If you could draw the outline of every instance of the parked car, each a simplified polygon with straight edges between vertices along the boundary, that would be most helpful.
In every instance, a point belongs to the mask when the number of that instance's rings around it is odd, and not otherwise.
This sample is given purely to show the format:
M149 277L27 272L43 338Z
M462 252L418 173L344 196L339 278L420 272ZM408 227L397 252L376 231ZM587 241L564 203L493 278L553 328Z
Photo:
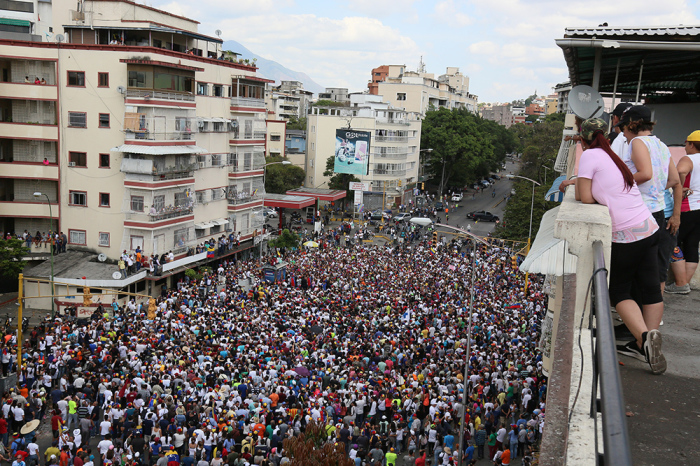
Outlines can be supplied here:
M477 190L481 188L480 184L479 183L475 183L472 185L472 189Z
M484 211L474 211L467 214L467 218L470 219L480 221L496 222L499 221L499 217L495 215L490 212Z
M485 180L481 180L480 183L483 187L488 187L492 184L489 181L484 179Z
M276 218L278 217L278 213L274 209L268 208L264 208L263 213L264 217L269 218Z
M413 217L408 213L399 213L393 217L393 221L398 222L406 221L411 219Z
M463 195L460 193L456 193L451 197L452 202L459 202L463 199Z
M439 201L435 203L435 209L439 211L444 209L444 204L441 202Z
M391 215L386 212L382 212L381 210L376 210L371 213L371 220L381 220L382 218L387 219L391 218Z

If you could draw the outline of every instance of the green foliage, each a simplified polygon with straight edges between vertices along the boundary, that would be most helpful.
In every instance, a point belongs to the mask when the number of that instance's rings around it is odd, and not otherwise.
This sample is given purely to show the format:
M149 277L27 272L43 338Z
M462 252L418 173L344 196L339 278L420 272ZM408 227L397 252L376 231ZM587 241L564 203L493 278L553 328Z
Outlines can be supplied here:
M556 207L558 203L545 201L544 197L550 186L543 185L539 186L535 186L534 205L532 202L532 183L525 180L514 179L514 187L516 191L516 195L512 196L506 206L502 222L498 224L494 232L495 237L515 240L526 241L529 233L531 206L533 211L532 220L532 239L536 236L540 223L542 217L546 211Z
M422 130L421 147L434 149L427 157L428 169L436 183L441 179L444 165L444 187L453 186L462 186L488 175L499 167L506 154L517 147L517 140L513 134L496 123L486 120L463 109L450 110L443 108L436 111L429 111L423 121Z
M30 250L24 246L24 242L19 239L0 239L0 275L4 280L17 281L19 275L26 265L26 261L21 260L22 257L28 254Z
M286 248L298 248L300 243L300 237L295 233L287 229L284 229L279 237L273 240L268 241L269 246L274 247L279 249Z
M306 130L307 126L307 118L305 117L297 118L299 117L295 116L291 116L287 122L286 129L291 130Z
M346 197L342 200L344 204L346 200L353 199L354 195L353 192L349 188L349 182L360 182L361 180L352 174L334 173L335 156L331 155L327 160L325 169L323 175L326 177L330 177L328 184L329 189L346 190Z
M276 164L266 167L265 186L266 192L270 193L283 194L289 190L298 188L303 185L305 177L305 172L301 167L293 165ZM266 163L282 162L285 159L281 157L267 157Z
M532 114L534 115L529 115L526 117L526 121L528 122L532 122L533 123L538 121L539 119L539 115L536 115Z
M564 123L565 117L565 113L552 113L545 116L545 122L557 122Z
M185 274L189 279L193 281L197 281L201 280L202 276L202 275L198 273L193 269L186 269Z
M321 99L312 104L313 106L322 107L329 107L327 106L336 107L342 107L346 106L344 103L326 99Z

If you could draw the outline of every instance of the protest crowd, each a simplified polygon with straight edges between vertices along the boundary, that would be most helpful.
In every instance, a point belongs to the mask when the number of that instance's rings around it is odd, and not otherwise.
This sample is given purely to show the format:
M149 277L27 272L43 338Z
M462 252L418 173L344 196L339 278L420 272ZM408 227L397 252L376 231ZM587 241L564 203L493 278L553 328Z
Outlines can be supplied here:
M148 302L133 300L123 306L98 307L91 319L59 318L43 332L35 329L28 337L23 364L18 373L18 388L4 394L0 421L1 459L17 466L171 466L272 465L305 463L291 454L288 445L311 425L323 426L324 441L335 446L351 465L457 465L463 394L466 389L464 464L527 464L543 430L547 384L538 347L546 299L541 282L532 276L525 296L523 275L511 265L512 250L494 243L489 249L441 246L435 250L425 240L404 248L357 245L345 248L322 238L317 249L284 252L266 260L287 262L285 282L265 283L257 260L221 262L220 267L196 282L183 277L176 289L163 290L149 316ZM472 262L476 262L470 351L467 356ZM17 359L6 338L3 350L3 369L11 370ZM43 428L48 446L39 448ZM465 381L465 360L471 365Z

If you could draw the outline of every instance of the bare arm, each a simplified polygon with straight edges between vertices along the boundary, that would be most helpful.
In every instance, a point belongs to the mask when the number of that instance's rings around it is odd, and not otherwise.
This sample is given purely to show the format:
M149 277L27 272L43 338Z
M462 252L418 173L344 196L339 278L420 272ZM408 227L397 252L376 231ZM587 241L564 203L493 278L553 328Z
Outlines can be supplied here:
M653 170L650 153L646 145L640 139L634 139L631 144L631 158L638 172L634 174L634 179L638 185L648 181L653 177Z
M666 227L672 235L675 235L680 225L680 219L681 205L683 196L683 192L678 171L672 159L669 159L669 165L668 178L666 188L673 188L673 193L674 205L673 212L667 223Z
M587 204L593 204L597 202L592 195L592 183L591 179L579 177L575 179L575 190L576 200L580 201Z

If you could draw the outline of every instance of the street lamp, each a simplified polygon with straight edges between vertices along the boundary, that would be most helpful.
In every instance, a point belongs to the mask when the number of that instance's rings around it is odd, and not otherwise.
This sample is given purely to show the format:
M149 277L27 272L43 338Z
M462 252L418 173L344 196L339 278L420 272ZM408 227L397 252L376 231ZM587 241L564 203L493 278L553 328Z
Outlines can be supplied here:
M55 308L54 293L55 295L54 286L54 259L53 246L49 243L51 254L50 258L51 268L50 286L52 295L51 298L51 318L54 319ZM50 231L53 236L54 232L52 230L52 213L51 204L49 196L46 193L36 192L33 194L36 199L41 198L42 195L46 197L49 209L50 225ZM21 326L21 321L17 324Z
M424 165L421 161L420 153L426 152L430 153L434 150L431 148L427 148L425 149L420 149L419 152L419 172L418 181L420 182L424 181L425 175Z
M540 186L538 182L529 178L522 176L509 174L505 176L509 179L518 178L526 180L532 182L532 195L530 216L530 220L526 255L529 253L531 242L532 225L534 205L535 185ZM525 287L524 291L527 296L528 281L529 277L529 272L526 272Z
M546 181L547 175L547 171L554 171L553 169L548 167L544 165L540 165L545 169L544 183L546 185L547 183L547 179Z

